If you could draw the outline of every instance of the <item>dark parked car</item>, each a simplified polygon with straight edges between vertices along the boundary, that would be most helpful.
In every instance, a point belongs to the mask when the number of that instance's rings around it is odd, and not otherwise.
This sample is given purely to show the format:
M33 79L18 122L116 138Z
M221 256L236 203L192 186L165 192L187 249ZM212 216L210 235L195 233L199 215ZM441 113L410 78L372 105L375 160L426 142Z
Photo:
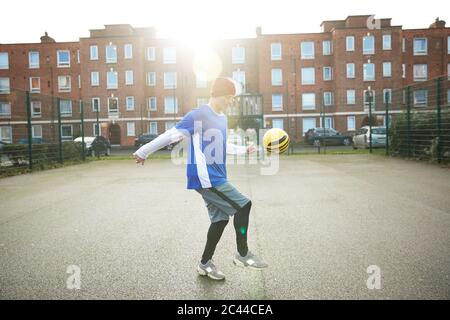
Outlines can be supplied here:
M41 144L43 143L43 139L41 138L32 138L32 144ZM28 138L24 138L20 139L18 143L21 144L28 144Z
M135 141L135 147L139 148L144 145L152 141L153 140L159 136L156 134L143 134L136 138ZM179 143L177 142L172 144L171 144L164 149L171 150L172 150L175 145Z
M349 135L344 135L340 133L333 129L315 128L308 130L305 134L305 138L306 142L315 146L336 145L341 145L350 146L352 143L352 137Z
M109 156L111 153L111 145L109 141L109 140L102 136L99 136L95 137L84 137L85 146L85 150L87 155L96 156L97 154L102 155ZM74 140L74 142L78 142L81 143L83 138L79 137Z

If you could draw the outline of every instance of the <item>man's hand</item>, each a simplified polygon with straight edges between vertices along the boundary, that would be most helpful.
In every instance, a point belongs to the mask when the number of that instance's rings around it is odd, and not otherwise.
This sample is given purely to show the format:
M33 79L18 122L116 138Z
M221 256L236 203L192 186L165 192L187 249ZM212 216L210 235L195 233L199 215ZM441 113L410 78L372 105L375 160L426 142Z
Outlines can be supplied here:
M145 159L143 159L138 156L134 153L133 152L133 156L137 164L139 164L144 165Z
M256 146L252 143L247 147L247 153L251 154L252 153L256 152L257 150Z

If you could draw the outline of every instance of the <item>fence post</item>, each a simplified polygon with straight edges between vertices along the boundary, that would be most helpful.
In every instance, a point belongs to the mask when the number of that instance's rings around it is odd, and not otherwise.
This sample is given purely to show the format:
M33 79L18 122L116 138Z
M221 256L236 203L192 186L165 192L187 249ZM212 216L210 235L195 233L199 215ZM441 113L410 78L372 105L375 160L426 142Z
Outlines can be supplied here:
M82 160L85 161L85 143L84 136L85 138L84 127L84 102L80 100L80 110L81 124L81 128L82 146Z
M31 114L31 108L30 95L29 91L26 91L26 98L27 118L27 125L28 145L28 158L29 160L28 167L31 171L33 169L33 165L32 146L32 135Z
M386 132L386 138L385 155L388 156L389 156L389 107L390 95L389 91L386 91L385 96L385 114Z
M410 157L411 155L411 88L409 85L407 88L407 156Z
M442 147L441 138L441 128L442 124L441 117L441 83L442 79L438 77L437 82L437 110L437 153L438 163L441 163L442 155L442 150L441 145Z
M57 106L58 124L58 147L59 161L62 165L63 161L62 144L62 133L61 116L60 99L58 96L57 101Z

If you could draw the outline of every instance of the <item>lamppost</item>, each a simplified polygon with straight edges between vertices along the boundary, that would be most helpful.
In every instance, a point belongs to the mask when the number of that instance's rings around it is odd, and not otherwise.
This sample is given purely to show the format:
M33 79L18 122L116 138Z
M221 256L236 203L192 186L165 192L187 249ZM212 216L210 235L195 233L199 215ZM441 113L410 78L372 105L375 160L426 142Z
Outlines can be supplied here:
M54 123L54 99L53 80L53 68L50 62L50 56L46 56L46 64L47 66L50 70L50 94L51 92L50 99L52 107L51 118L51 130L52 138L53 142L55 140Z
M371 86L368 87L367 95L369 106L369 152L372 153L372 104L373 94L371 88Z

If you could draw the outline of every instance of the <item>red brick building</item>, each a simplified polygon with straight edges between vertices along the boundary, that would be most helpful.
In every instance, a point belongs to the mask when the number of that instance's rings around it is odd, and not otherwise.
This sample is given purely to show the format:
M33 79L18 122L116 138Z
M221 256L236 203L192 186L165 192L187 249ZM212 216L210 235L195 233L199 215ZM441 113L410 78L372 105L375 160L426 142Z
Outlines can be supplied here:
M81 38L78 42L58 43L46 35L37 44L0 44L0 139L7 142L15 142L26 137L25 91L31 91L32 109L33 137L42 138L44 142L56 138L57 103L62 104L63 139L71 140L80 134L80 100L84 100L85 136L97 135L97 115L102 134L118 145L132 145L136 137L143 133L162 133L195 106L207 102L211 81L219 75L232 77L244 84L247 93L262 94L265 125L269 127L281 127L288 131L292 139L300 140L307 129L321 126L332 127L342 132L351 132L360 127L367 117L368 109L365 93L370 87L375 95L373 113L384 115L383 92L394 91L392 102L400 106L406 102L404 96L398 93L401 88L448 74L450 67L450 28L445 28L445 22L438 20L426 29L403 30L401 26L391 26L391 19L373 20L371 16L349 16L346 20L322 21L322 32L306 34L263 34L261 28L257 28L255 38L217 41L212 46L212 52L207 58L204 49L171 39L157 38L154 28L134 28L129 25L106 25L104 29L90 31L89 38ZM418 108L431 105L433 97L422 89L411 92ZM58 96L61 100L51 99L51 95ZM443 90L448 93L448 82Z

